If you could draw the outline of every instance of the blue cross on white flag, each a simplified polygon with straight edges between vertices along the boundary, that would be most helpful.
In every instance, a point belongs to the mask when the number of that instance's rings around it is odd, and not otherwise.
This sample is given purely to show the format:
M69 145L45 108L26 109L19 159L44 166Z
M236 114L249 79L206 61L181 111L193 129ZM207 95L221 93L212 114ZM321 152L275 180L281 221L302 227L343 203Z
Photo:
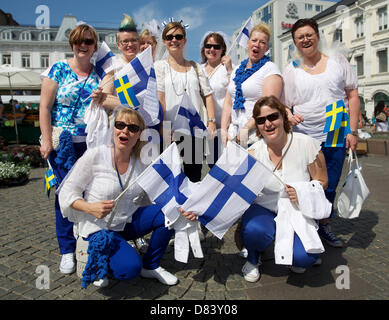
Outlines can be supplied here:
M230 227L239 219L252 203L260 192L272 174L272 172L248 153L248 152L237 144L230 141L219 159L214 166L201 183L194 186L190 198L186 201L182 207L185 211L191 211L199 216L199 221L217 237L221 239Z
M236 39L236 42L240 45L246 48L247 42L249 39L250 38L249 35L250 32L253 27L253 22L251 16L246 22L240 33L238 35Z
M112 52L108 45L103 41L100 47L96 53L96 57L95 70L98 75L100 79L103 79L106 74L113 70L113 57L115 56Z
M121 69L120 71L115 74L115 79L118 79L127 76L131 85L132 90L140 104L135 109L139 111L145 119L146 125L148 127L158 124L161 120L158 118L159 112L159 105L158 96L155 73L153 65L152 51L151 47L149 47L142 52L135 58Z
M207 135L207 129L202 120L199 114L194 106L191 101L188 95L184 92L182 100L180 104L177 109L177 113L176 114L175 119L172 125L172 131L177 132L188 135L199 137L203 137Z
M161 209L165 215L165 222L166 226L170 226L177 220L180 215L177 209L186 201L190 193L190 189L192 184L181 169L181 160L176 143L172 143L155 161L147 167L137 179L137 182L142 189L146 192L151 200L161 207Z

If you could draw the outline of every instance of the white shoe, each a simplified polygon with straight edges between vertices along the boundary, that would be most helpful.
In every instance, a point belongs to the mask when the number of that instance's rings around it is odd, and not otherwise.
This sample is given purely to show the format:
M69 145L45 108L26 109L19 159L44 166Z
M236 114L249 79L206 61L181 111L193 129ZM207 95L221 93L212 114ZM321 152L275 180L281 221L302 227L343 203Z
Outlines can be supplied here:
M244 248L239 252L239 256L243 258L247 258L248 254L248 250L245 248Z
M299 274L303 274L306 270L306 268L301 267L291 266L290 269L293 273Z
M152 270L142 268L141 271L141 276L145 278L154 278L158 280L162 283L166 285L173 285L177 284L178 280L175 276L161 267L157 267L159 268Z
M103 279L97 280L93 282L93 285L97 287L101 287L102 288L108 286L109 282L108 278L106 277Z
M70 274L76 271L76 267L74 255L73 253L69 253L67 254L62 255L60 266L60 272L66 274Z
M258 281L260 277L260 273L258 267L258 266L253 265L249 262L247 261L243 267L242 270L243 275L245 280L249 282L254 282Z

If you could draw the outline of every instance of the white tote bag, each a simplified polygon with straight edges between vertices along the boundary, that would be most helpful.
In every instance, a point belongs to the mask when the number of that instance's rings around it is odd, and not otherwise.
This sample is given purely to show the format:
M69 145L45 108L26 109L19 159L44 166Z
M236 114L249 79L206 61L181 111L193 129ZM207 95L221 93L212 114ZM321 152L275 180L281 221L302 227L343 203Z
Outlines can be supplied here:
M369 190L363 178L362 173L362 169L358 161L356 153L350 149L349 152L348 163L349 161L349 172L346 177L340 193L338 199L337 203L338 215L343 218L350 219L356 218L358 217L364 201L369 195Z

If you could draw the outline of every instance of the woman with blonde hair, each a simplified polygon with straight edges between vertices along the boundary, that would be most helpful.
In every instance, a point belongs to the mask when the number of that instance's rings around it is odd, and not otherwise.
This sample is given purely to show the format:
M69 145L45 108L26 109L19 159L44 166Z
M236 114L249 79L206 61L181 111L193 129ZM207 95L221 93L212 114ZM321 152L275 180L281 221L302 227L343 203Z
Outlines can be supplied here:
M104 144L87 150L83 156L79 159L61 187L59 194L59 201L63 214L72 221L77 222L77 235L89 242L88 249L88 260L83 273L83 287L93 282L96 286L106 286L108 282L108 274L119 280L130 280L140 275L146 278L154 278L167 285L173 285L177 283L177 278L159 265L174 231L166 229L164 215L157 205L147 205L142 199L143 192L138 185L133 183L146 167L140 159L140 153L143 143L140 139L141 132L145 129L144 120L138 112L128 107L121 107L113 118L111 143ZM147 250L142 259L134 248L126 242L142 237L152 232Z
M258 140L255 134L255 122L252 116L252 112L255 102L263 96L273 95L279 98L282 92L282 80L281 73L277 65L272 62L269 57L265 55L269 48L269 44L271 33L269 27L265 24L259 24L254 26L250 32L250 36L247 42L248 54L248 59L242 61L240 65L234 69L231 75L231 80L228 87L223 107L221 121L221 127L223 143L226 144L227 140L235 139L239 142L251 144Z

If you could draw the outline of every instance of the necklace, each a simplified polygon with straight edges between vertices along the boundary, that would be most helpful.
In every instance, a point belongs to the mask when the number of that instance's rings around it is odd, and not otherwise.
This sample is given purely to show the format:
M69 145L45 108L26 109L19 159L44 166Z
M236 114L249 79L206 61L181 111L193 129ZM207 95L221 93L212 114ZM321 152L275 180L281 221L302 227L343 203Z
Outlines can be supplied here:
M208 79L212 79L211 78L222 64L221 63L219 64L207 75Z
M186 62L185 65L185 79L184 88L182 92L183 93L178 94L174 85L174 82L172 77L172 73L171 69L172 69L170 65L169 58L167 60L169 67L170 78L172 85L174 91L177 96L182 96L186 90L187 83L187 79Z

